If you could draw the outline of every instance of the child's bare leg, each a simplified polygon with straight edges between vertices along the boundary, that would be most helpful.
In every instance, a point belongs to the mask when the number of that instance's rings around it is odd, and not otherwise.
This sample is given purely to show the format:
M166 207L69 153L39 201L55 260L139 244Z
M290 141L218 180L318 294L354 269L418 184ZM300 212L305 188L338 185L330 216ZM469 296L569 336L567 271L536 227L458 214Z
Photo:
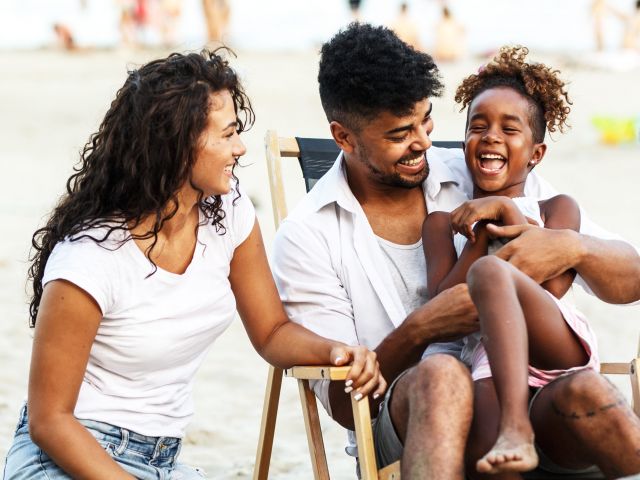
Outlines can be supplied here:
M586 353L573 333L564 320L556 304L543 289L528 277L507 263L493 256L480 258L470 269L467 278L470 293L479 313L484 345L488 355L501 408L500 431L496 444L477 464L478 471L489 473L505 471L526 471L535 467L538 461L533 442L534 434L528 415L528 363L543 369L563 369L587 363Z
M474 391L473 396L474 406L474 413L465 453L466 474L469 479L474 480L490 479L495 480L516 480L522 478L519 472L504 472L495 474L479 473L476 468L477 463L495 444L499 434L500 414L500 407L492 378L484 378L474 382Z

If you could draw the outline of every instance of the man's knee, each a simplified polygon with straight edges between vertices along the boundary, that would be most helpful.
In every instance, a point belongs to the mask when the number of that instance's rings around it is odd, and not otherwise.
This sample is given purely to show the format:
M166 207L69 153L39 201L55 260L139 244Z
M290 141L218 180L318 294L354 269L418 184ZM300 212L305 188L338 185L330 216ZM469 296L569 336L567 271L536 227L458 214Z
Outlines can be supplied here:
M458 359L451 355L445 354L434 354L426 358L414 367L413 377L413 384L415 391L424 394L447 390L455 391L458 396L472 398L472 383L469 371Z
M487 255L476 260L468 270L466 279L470 293L472 296L476 293L484 292L485 289L493 289L495 286L495 282L499 282L509 277L509 273L506 262L493 255Z
M612 385L601 375L597 372L591 369L584 369L558 380L558 384L554 389L554 403L559 407L573 407L580 406L584 407L595 406L613 399L621 400L621 397Z

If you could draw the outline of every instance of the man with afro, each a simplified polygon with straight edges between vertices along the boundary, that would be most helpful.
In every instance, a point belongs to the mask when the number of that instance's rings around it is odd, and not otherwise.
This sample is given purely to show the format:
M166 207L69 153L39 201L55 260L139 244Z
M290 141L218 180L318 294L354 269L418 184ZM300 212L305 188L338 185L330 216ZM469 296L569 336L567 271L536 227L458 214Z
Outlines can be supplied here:
M457 358L456 340L478 329L477 316L464 283L428 298L421 235L423 223L429 211L451 210L470 197L472 187L461 150L433 148L430 135L434 127L431 99L440 95L443 88L436 66L429 55L416 51L384 27L353 23L322 46L318 79L321 99L333 138L342 150L333 166L282 224L275 238L273 268L280 294L290 318L323 336L349 344L361 344L376 351L381 370L391 386L384 398L373 398L374 432L377 460L380 468L402 458L402 479L464 478L464 453L472 416L473 399L470 372ZM549 230L528 226L502 227L501 236L514 239L497 253L540 283L573 267L597 296L610 303L627 303L640 299L640 258L636 250L583 218L581 233ZM593 433L615 425L638 423L629 408L611 408L584 421L569 422L556 412L575 412L582 416L611 396L608 384L595 372L596 379L578 374L555 390L543 412L539 407L538 420L570 434L595 461L601 438ZM317 381L312 388L331 416L346 428L353 429L350 404L338 382ZM548 198L557 193L532 172L524 192L529 196ZM572 468L576 458L553 457L560 466ZM352 434L347 452L357 456ZM427 345L433 354L420 359Z

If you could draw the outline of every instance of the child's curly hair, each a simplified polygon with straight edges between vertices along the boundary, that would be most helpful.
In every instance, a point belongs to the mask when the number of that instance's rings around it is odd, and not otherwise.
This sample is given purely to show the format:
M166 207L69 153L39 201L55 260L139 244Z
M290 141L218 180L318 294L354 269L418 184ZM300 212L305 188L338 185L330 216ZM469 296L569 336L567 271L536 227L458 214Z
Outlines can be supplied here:
M557 76L560 72L540 63L526 63L525 58L529 51L526 47L516 46L514 47L502 47L499 53L494 59L475 74L468 76L456 90L455 101L462 105L461 111L468 107L478 95L488 89L500 87L512 88L520 93L529 100L532 106L530 120L534 142L539 143L544 142L545 126L551 132L555 132L558 128L562 133L568 125L566 121L572 103L565 88L566 83Z

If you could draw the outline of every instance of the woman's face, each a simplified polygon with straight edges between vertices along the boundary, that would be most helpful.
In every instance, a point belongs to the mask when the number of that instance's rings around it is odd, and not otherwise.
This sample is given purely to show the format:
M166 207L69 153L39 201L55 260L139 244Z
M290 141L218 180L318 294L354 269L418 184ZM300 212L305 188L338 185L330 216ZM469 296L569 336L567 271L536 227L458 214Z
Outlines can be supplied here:
M228 90L223 90L211 94L209 98L209 109L207 125L201 135L194 165L191 174L191 180L194 186L200 189L204 192L205 197L224 194L230 192L233 169L236 163L236 159L245 153L246 149L237 132L238 123L232 96Z

